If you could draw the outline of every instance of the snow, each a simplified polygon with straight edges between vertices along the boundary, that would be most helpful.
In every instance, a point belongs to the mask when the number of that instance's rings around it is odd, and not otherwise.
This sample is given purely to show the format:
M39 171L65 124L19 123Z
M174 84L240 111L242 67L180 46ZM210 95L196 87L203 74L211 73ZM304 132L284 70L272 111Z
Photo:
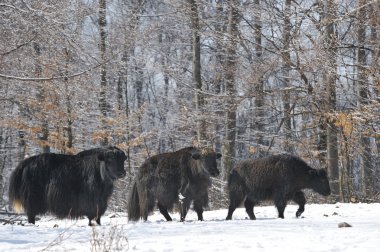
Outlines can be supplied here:
M380 244L380 203L368 204L363 203L353 204L336 203L338 204L306 204L305 211L300 219L295 217L297 205L288 205L285 211L285 219L276 218L277 212L274 206L263 206L255 207L256 221L248 220L244 208L238 208L234 213L232 221L224 221L228 210L204 211L204 222L197 221L196 212L190 211L184 223L179 222L179 213L172 213L173 222L166 222L163 217L158 211L149 217L147 222L128 222L125 213L110 214L102 217L102 226L89 227L85 218L76 221L70 220L59 220L51 216L44 216L33 225L22 222L26 225L18 225L19 221L12 225L1 223L0 228L0 251L169 251L268 251L272 252L301 251L361 251L378 251ZM353 226L352 227L338 228L343 221Z

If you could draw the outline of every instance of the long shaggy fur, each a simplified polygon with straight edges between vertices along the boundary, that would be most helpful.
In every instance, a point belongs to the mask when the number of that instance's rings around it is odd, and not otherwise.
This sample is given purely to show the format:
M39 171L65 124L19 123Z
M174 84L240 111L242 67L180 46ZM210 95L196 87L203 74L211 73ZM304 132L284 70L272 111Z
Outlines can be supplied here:
M292 155L282 154L251 160L246 160L241 162L232 170L228 180L228 185L230 205L226 219L230 220L235 209L243 202L250 219L256 219L252 208L261 201L266 200L272 200L278 210L279 218L284 218L284 210L288 201L292 200L300 205L296 215L298 217L302 214L306 201L302 189L309 188L322 195L326 196L330 194L330 188L326 170L324 169L316 170L312 168L299 158Z
M119 149L115 147L99 148L87 150L72 156L68 155L49 153L37 155L26 159L21 162L12 173L10 178L9 197L11 205L17 210L22 206L28 217L29 223L35 223L35 216L49 212L60 218L77 218L81 216L87 216L91 226L91 220L96 219L97 224L100 224L100 218L104 213L107 207L108 200L112 193L114 180L126 176L124 168L125 154Z
M156 205L167 221L172 220L168 212L173 209L174 203L179 203L181 214L181 221L184 221L186 215L192 201L194 202L194 208L198 215L198 220L203 220L203 208L208 205L208 189L211 184L210 176L216 176L220 174L217 168L217 159L222 156L209 148L201 148L189 147L170 153L164 153L153 156L145 161L140 167L129 196L128 205L128 214L129 220L136 221L140 219L147 220L149 213L153 211Z

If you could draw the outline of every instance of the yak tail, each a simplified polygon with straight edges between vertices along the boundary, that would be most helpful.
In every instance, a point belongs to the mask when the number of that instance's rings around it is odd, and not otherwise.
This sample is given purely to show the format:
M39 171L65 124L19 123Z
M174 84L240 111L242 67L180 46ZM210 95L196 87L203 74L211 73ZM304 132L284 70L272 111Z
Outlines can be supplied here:
M141 215L139 197L137 188L137 184L138 183L134 182L132 189L130 193L127 206L128 216L129 220L133 221L137 221L142 217Z
M21 187L22 183L22 175L23 171L22 167L17 167L12 173L10 179L9 189L8 194L10 206L12 206L14 210L18 213L21 213L23 210L22 198L20 194Z
M239 184L240 185L242 181L241 182L241 178L239 174L236 170L232 170L228 178L228 182L227 184L229 189L234 186L236 186L236 184Z
M228 178L228 187L230 194L230 198L231 196L231 194L238 194L242 196L246 194L248 190L246 184L244 180L237 171L233 169L230 174Z

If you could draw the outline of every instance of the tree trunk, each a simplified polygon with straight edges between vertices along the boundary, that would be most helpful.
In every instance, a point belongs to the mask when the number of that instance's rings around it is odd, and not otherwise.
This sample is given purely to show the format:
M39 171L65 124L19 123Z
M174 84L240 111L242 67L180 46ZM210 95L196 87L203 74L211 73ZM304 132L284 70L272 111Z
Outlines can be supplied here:
M136 62L135 72L136 76L135 83L136 101L137 110L138 108L139 110L142 106L144 102L143 91L143 82L144 84L143 76L144 74L142 64L144 63L140 62Z
M42 153L49 153L50 151L50 146L48 141L49 139L49 127L47 117L47 111L44 110L40 112L42 113L41 131L38 138L40 142ZM42 73L41 53L41 49L40 44L34 41L33 46L36 57L35 69L36 75L37 77L41 77ZM44 84L37 88L39 89L38 90L37 99L39 100L40 104L46 104L46 97L45 86Z
M292 0L286 0L285 3L284 24L283 31L283 42L284 44L282 54L283 64L284 62L283 69L284 78L283 81L284 86L283 97L283 107L284 123L285 139L284 150L292 154L293 150L291 143L291 115L290 95L288 89L290 86L290 71L291 67L290 50L291 26L290 18L291 12L291 4Z
M337 41L336 30L334 21L336 18L335 12L336 12L335 0L326 0L325 4L325 22L324 47L326 52L328 68L324 75L325 85L326 83L327 98L325 112L330 114L326 121L326 134L327 156L327 164L332 194L341 196L340 188L339 181L340 183L338 161L338 145L337 128L333 114L336 110L336 97L337 61L336 57L337 51Z
M255 129L256 133L256 137L257 153L258 156L262 156L264 152L263 148L264 144L264 140L263 136L264 132L264 125L263 121L265 116L264 107L265 102L264 89L264 81L263 76L260 76L258 81L255 87L255 98L254 100L255 112L253 120L254 120L254 124L251 128ZM263 52L262 41L262 32L261 9L261 0L255 0L254 4L255 4L256 8L255 17L255 39L256 47L255 45L256 56L256 60L258 64L262 64L262 56Z
M124 22L125 29L124 33L123 55L121 61L121 66L119 72L119 81L121 85L120 91L124 88L125 110L125 114L127 118L125 127L126 131L126 141L128 144L126 156L128 157L127 162L127 170L128 174L129 184L131 184L133 176L132 171L131 156L130 158L131 151L129 146L132 132L129 119L130 113L130 105L128 85L130 85L130 82L128 78L128 66L130 59L130 53L135 47L135 43L134 38L129 34L135 34L140 21L139 16L143 7L141 1L142 0L138 0L132 11L132 16L130 20ZM128 5L125 1L122 6L127 12L131 11ZM120 97L124 96L120 92L119 96Z
M129 119L130 113L129 101L128 82L128 65L129 55L128 50L130 49L126 46L124 49L124 54L122 58L121 63L122 65L120 70L119 71L119 75L120 91L121 93L124 87L124 92L125 112L126 118L127 118L125 126L125 135L126 139L125 139L128 144L128 147L126 152L127 158L127 171L128 177L130 184L131 184L133 176L132 171L131 161L130 154L130 149L129 144L131 137L131 132ZM122 92L121 94L120 92L119 96L123 96Z
M3 198L4 190L4 185L5 187L4 181L4 177L6 164L7 158L7 154L4 147L5 147L5 143L4 143L7 136L5 135L7 134L3 127L0 127L0 151L1 149L0 156L0 204L1 208L3 205L3 201L4 197ZM1 109L4 110L4 108L5 107L1 106ZM1 87L0 90L1 92Z
M371 68L370 66L371 72L375 72L380 68L379 64L380 52L380 40L379 36L380 26L380 19L378 18L378 14L380 11L380 2L378 1L377 3L375 2L368 6L369 10L370 34L370 46L373 50L370 55L371 55ZM380 160L380 138L378 135L375 139L376 149L378 154L374 161L375 165L373 170L375 181L379 181L380 173L380 166L379 168ZM380 75L378 74L376 78L372 81L378 85L375 85L374 95L375 97L373 101L380 102ZM378 190L380 189L380 183L377 183L375 189Z
M225 178L229 176L228 175L232 169L234 164L235 153L236 131L236 104L234 99L236 91L235 90L235 77L237 53L236 52L238 33L238 14L237 10L238 2L237 0L228 0L229 13L228 34L227 51L227 55L225 71L226 95L226 109L227 109L225 117L226 121L225 124L225 128L226 132L223 149L223 164Z
M192 67L193 65L192 74L193 82L195 86L195 99L197 115L197 142L201 145L206 139L206 124L204 116L204 108L205 100L204 96L202 92L201 67L201 54L200 33L200 29L198 7L199 4L197 0L188 0L190 5L190 11L192 35Z
M167 46L172 42L172 38L170 34L166 34L162 32L159 35L159 44L164 46L163 54L161 58L161 65L163 73L164 83L164 88L163 107L166 108L169 106L169 93L170 79L168 71L170 68L168 63L168 59L170 55L171 46ZM173 138L169 131L168 134L163 137L159 137L158 153L166 152L169 148L174 150L173 142ZM167 109L160 117L161 119L162 127L166 129L168 128L167 121L168 113L170 113ZM157 10L160 11L162 10Z
M365 46L366 40L366 31L367 9L366 7L361 7L368 2L364 0L359 0L358 5L357 19L358 21L357 40L358 40L357 63L358 75L359 99L359 103L360 109L365 109L364 106L368 105L369 94L368 93L368 80L366 72L367 70L367 63ZM366 125L363 125L362 128L362 135L360 141L362 152L361 172L362 176L362 190L365 195L370 196L372 192L373 186L373 176L372 171L373 167L372 164L370 140L369 136L365 136L365 131Z
M100 111L103 118L102 122L104 131L106 131L107 127L105 124L105 118L108 114L108 109L106 93L107 87L107 71L105 62L106 58L106 23L107 25L106 18L106 11L107 5L106 0L99 0L99 12L98 10L99 18L98 22L99 28L99 46L101 66L100 69L100 86L99 105ZM107 136L103 136L101 144L104 146L108 144L108 140Z
M214 87L215 91L216 94L220 94L224 92L223 70L225 54L224 51L225 49L223 44L224 38L223 34L225 34L227 21L226 22L227 17L225 13L224 14L225 2L222 0L217 0L217 5L216 9L217 17L217 21L215 25L215 29L216 33L215 37L216 43L215 48L216 46L216 54L215 56L216 60L215 65L216 63L215 70L215 78L214 82L215 88Z
M214 86L213 91L218 95L224 93L225 89L224 71L225 61L225 49L224 42L228 21L227 15L224 10L226 8L226 4L224 0L216 0L216 11L217 21L215 25L215 46L216 50L215 61ZM224 126L224 122L218 120L215 124L215 133L216 131L215 146L217 151L221 151L223 144L223 140L224 136L220 133ZM219 108L223 107L224 99L215 99L215 107ZM223 118L225 112L218 108L215 113L218 118Z
M70 57L69 52L67 48L65 48L64 51L66 59L64 83L65 87L65 94L67 118L66 123L67 123L65 128L64 129L67 135L67 141L63 147L65 153L67 152L71 153L72 151L71 150L73 147L74 136L73 135L73 129L72 125L73 125L72 107L72 103L71 99L72 97L70 91L69 84L69 80L67 76L68 74L68 66L70 61Z

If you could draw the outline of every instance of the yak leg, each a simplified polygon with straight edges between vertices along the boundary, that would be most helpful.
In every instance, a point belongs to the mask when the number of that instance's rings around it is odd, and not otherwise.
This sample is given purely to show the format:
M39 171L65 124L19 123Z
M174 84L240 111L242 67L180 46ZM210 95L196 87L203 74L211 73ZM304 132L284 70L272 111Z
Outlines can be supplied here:
M256 218L253 211L254 206L254 202L252 201L248 198L247 197L244 203L244 205L246 209L247 214L248 214L250 219L252 220L256 220Z
M155 189L151 188L148 188L148 186L144 186L147 188L143 188L145 189L139 191L139 195L140 213L140 218L141 216L145 222L146 220L147 222L149 213L153 211L155 206L155 196L153 190ZM165 218L167 218L168 214L165 207L161 204L161 206L164 210L162 211L164 212L163 215L165 215L164 213L166 212L166 214Z
M28 211L27 215L28 219L28 223L36 224L35 223L35 216L37 216L33 213L29 213Z
M184 197L183 199L180 199L180 221L183 222L185 221L185 218L190 207L191 201L188 197Z
M162 204L158 203L158 207L160 212L165 218L168 221L172 221L172 219L169 214L166 207L165 208Z
M293 199L293 201L299 205L299 207L296 213L296 216L297 218L301 216L305 209L304 207L305 207L306 200L303 192L302 191L298 191L294 194Z
M284 219L284 211L286 207L287 204L286 199L284 195L280 193L276 193L275 196L274 203L278 211L278 217Z
M287 200L284 191L280 189L281 190L276 190L274 193L274 203L278 211L278 218L280 218L284 219L284 212L287 204Z
M96 223L99 225L101 225L100 219L102 218L100 216L96 218Z
M31 197L28 201L26 205L27 206L29 206L26 208L26 212L28 219L28 223L36 224L35 223L35 222L37 214L46 212L44 208L39 205L39 204L43 204L43 202L38 202L40 201L34 202L32 202L33 197Z
M276 203L276 207L278 211L278 218L280 218L284 219L284 211L286 207L286 202L276 202L275 205Z
M231 189L229 199L230 197L230 203L227 218L226 216L226 220L230 220L232 219L232 215L233 213L236 209L242 202L244 198L244 193L243 195L242 191L238 190L236 191L232 190Z
M142 216L144 221L147 221L148 217L148 213L145 211L144 210L143 216ZM160 211L162 214L161 210Z
M203 217L203 207L201 202L195 201L194 202L194 210L196 211L198 218L199 221L203 221L204 220Z
M236 205L232 204L230 204L227 217L226 216L226 220L230 220L232 219L232 215L235 210L237 207Z
M179 199L180 211L180 221L182 222L184 221L187 214L188 209L190 208L190 204L191 202L188 198L187 196L189 188L189 182L188 177L184 176L182 176L181 181L181 185L179 191L179 196L178 194Z
M244 181L240 175L234 169L231 174L230 174L228 186L229 190L229 197L230 203L228 213L226 219L226 220L230 220L232 219L232 215L236 208L241 204L245 197L247 193L245 189L245 185Z
M149 194L145 193L140 195L145 195L140 198L140 217L142 217L144 221L146 221L148 220L149 210L153 208L154 208L154 199L150 200L148 199L151 197L145 196ZM149 204L150 204L153 203L153 207L150 207ZM166 215L161 212L161 208L159 208L161 213L164 215ZM160 206L159 204L158 206Z
M149 214L148 208L149 210L148 203L147 201L141 202L142 200L140 202L140 217L142 217L144 221L147 221L148 217L148 212ZM161 213L161 208L160 211ZM158 206L160 206L159 204Z
M99 226L100 224L100 217L91 216L87 216L87 217L89 221L88 223L90 223L87 225L91 226L95 226L96 225L92 223L92 221L94 218L96 222Z

